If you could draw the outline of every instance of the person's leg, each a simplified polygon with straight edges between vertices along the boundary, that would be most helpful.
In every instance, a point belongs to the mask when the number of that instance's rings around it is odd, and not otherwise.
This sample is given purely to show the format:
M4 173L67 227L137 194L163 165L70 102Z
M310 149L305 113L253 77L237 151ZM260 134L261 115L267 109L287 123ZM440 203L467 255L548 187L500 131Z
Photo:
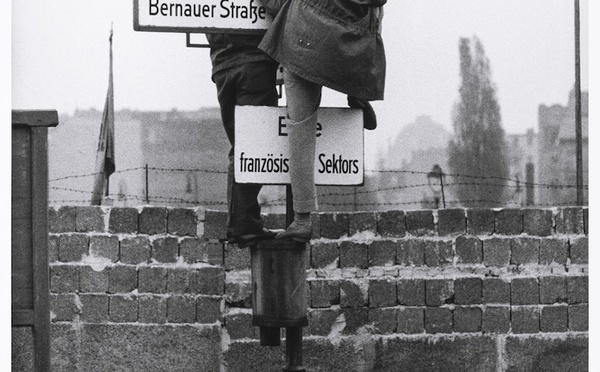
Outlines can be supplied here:
M317 209L316 189L314 179L314 165L316 138L317 112L321 98L321 86L305 80L284 69L284 78L287 100L288 130L288 136L290 151L290 178L292 187L294 211L300 213L309 213Z
M233 157L235 141L234 135L235 123L235 105L261 105L276 106L278 99L275 82L277 65L267 61L263 62L254 62L230 68L215 75L215 81L218 91L218 95L224 127L231 145L229 153L228 182L228 238L235 242L237 237L244 237L251 240L264 232L262 219L260 215L260 207L257 198L262 186L255 184L237 184L234 179Z
M288 126L288 137L290 152L290 180L292 188L294 216L294 221L284 232L277 235L276 239L292 239L300 241L309 241L312 234L312 227L309 214L317 209L316 188L314 178L314 166L316 139L317 111L320 103L322 86L309 82L289 72L284 70L284 79L287 98Z

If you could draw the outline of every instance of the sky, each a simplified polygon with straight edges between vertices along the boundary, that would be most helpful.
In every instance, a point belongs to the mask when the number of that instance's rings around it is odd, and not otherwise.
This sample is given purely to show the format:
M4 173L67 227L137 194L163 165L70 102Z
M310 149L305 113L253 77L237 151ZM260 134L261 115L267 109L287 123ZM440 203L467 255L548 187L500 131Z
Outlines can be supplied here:
M452 108L458 98L459 76L459 38L478 36L491 63L492 79L496 85L504 127L507 133L522 133L537 126L537 111L540 104L566 104L569 92L574 84L574 8L572 0L390 0L385 7L383 35L387 59L387 70L385 100L373 103L379 118L379 129L366 134L367 144L381 145L390 141L401 128L421 115L427 115L451 131L452 125ZM133 2L121 0L86 1L64 0L21 0L12 2L12 108L56 109L61 114L94 107L102 110L108 82L108 37L113 23L115 107L142 110L189 110L218 105L212 80L208 49L186 48L184 34L133 31ZM582 39L582 89L587 90L587 16L588 0L581 2ZM344 95L326 90L322 106L344 106Z

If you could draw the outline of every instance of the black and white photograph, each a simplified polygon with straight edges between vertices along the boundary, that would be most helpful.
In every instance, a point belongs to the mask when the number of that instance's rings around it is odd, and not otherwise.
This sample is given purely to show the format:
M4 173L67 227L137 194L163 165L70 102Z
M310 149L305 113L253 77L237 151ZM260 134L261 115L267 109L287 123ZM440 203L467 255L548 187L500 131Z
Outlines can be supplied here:
M589 0L51 0L20 0L4 5L6 106L11 122L2 147L2 173L11 175L11 184L2 186L4 241L3 294L12 299L6 315L4 364L13 371L392 372L466 372L595 371L593 310L596 296L589 293L590 269L598 257L593 248L594 207L594 127L593 38L599 4Z

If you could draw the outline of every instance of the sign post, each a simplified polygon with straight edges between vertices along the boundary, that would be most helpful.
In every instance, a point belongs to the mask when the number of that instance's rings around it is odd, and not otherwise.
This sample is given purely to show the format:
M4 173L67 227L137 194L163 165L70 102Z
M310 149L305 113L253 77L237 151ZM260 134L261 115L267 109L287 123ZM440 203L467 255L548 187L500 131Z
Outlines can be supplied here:
M306 371L302 366L302 327L307 325L305 292L306 278L305 261L307 244L283 241L278 243L264 241L251 248L253 299L253 325L260 327L261 346L279 346L279 327L286 328L286 354L287 366L283 371ZM286 227L293 221L292 193L289 175L289 141L287 133L286 107L237 106L235 114L235 133L236 143L234 153L235 181L241 183L286 184ZM364 184L364 145L362 111L357 109L324 108L319 110L316 132L315 171L315 183L321 185L338 185L355 186Z

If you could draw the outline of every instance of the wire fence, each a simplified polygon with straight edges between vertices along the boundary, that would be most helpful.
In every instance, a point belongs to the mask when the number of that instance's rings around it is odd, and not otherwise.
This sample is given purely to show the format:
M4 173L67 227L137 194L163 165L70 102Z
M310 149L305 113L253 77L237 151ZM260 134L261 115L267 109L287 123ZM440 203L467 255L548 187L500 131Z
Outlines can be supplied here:
M516 178L447 173L432 182L431 171L396 170L392 169L380 170L365 170L365 183L361 186L317 186L319 204L322 210L382 210L399 208L410 209L452 208L459 207L525 207L529 206L546 207L577 205L577 185L569 183L555 183L529 182ZM117 170L111 175L108 197L114 205L129 206L146 204L172 206L205 206L218 209L225 209L227 205L226 187L228 171L217 169L152 167L146 166ZM56 205L89 205L92 194L92 181L96 173L89 173L50 178L50 203ZM286 206L285 188L280 186L264 187L259 201L264 210L280 210ZM587 204L588 185L582 185L583 190Z

